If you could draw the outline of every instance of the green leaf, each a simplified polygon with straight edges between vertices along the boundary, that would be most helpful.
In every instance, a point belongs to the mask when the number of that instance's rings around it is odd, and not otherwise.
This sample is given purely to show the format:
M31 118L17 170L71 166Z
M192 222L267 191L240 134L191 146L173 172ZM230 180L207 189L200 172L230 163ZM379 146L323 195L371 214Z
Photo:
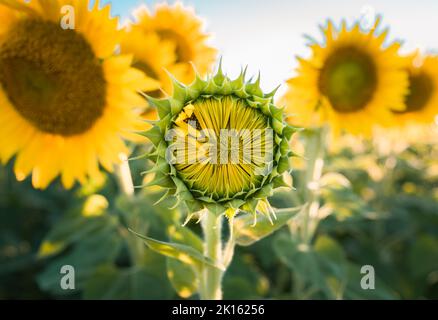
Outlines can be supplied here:
M342 247L340 247L338 243L329 237L327 236L321 236L317 238L317 239L314 246L315 252L316 252L320 255L326 257L326 258L331 260L331 261L340 263L345 259L345 255L343 251Z
M254 215L246 213L238 215L234 220L234 232L237 244L241 246L249 246L258 241L268 236L285 225L289 220L301 211L302 207L295 208L275 210L275 212L277 219L273 221L273 225L266 215L259 215L255 227L254 224Z
M97 231L92 235L88 236L77 243L73 250L69 253L53 260L46 269L42 273L38 275L37 280L40 288L53 294L62 296L74 294L81 290L90 277L100 265L111 263L116 259L122 247L122 240L118 236L115 229L107 227ZM60 286L60 281L63 276L60 272L61 268L66 265L70 265L74 267L75 271L75 290L63 290Z
M375 299L384 300L390 300L401 299L384 281L381 277L380 279L377 273L375 278L376 285L374 290L364 290L361 286L361 281L364 274L361 273L361 266L352 263L348 263L348 283L345 292L344 297L347 299L377 300Z
M419 277L426 276L433 271L438 270L438 239L429 235L421 235L414 243L409 251L409 264L410 268L413 272L414 276Z
M358 195L351 188L347 188L331 187L325 186L327 187L321 189L321 193L322 197L326 203L326 207L333 211L333 213L338 220L342 221L352 217L357 216L365 215L372 211L372 208L369 208L367 203Z
M250 300L259 299L260 297L258 294L255 281L251 281L247 279L243 278L239 276L235 276L231 275L231 276L225 278L223 286L224 286L224 295L225 295L224 299L229 300Z
M179 296L186 299L190 297L198 291L198 283L199 281L194 268L177 260L170 258L166 258L167 273L168 277L173 287Z
M311 248L297 244L288 234L280 234L274 241L274 251L278 259L281 261L293 271L294 280L294 286L300 287L303 292L305 287L308 291L318 292L320 291L325 292L329 292L324 276L319 269L318 258Z
M282 234L274 240L274 250L281 261L291 268L294 273L294 277L295 281L299 282L302 288L306 288L308 292L319 293L323 293L326 298L331 299L338 299L343 297L348 278L347 262L342 248L333 240L326 236L319 237L314 247L294 242L291 237Z
M95 216L88 216L83 207L81 210L75 211L67 215L57 222L44 239L41 244L38 251L38 258L46 258L57 254L61 252L70 245L81 240L100 229L113 226L116 224L114 217L101 213L101 215Z
M150 249L155 251L165 256L176 259L186 264L198 267L203 264L207 264L221 270L224 268L221 266L217 266L212 260L205 256L199 251L194 248L189 246L176 243L172 243L159 241L139 234L130 229L129 231L144 240L146 244Z
M168 233L170 238L173 242L182 244L190 246L194 248L200 252L202 252L203 248L203 242L200 237L187 227L185 227L177 225L171 225L168 229Z
M330 292L330 296L334 298L342 298L348 278L347 261L342 247L333 239L327 236L319 236L314 246L314 249L317 256L320 271L324 276L327 287Z
M146 269L137 266L126 269L119 269L112 265L103 265L95 271L85 285L83 295L83 299L120 300L160 299L169 299L173 298L172 290L167 283L166 277L159 278L150 274Z

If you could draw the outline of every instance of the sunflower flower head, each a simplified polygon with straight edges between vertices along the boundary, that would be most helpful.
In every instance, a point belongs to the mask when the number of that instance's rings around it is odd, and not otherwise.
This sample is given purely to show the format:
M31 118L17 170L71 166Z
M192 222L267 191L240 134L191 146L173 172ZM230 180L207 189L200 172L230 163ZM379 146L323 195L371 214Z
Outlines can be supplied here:
M217 74L204 80L198 75L191 85L185 86L173 78L173 95L163 99L149 98L150 103L157 108L160 119L145 135L154 143L154 150L148 156L154 163L154 167L149 171L154 173L155 177L148 185L158 185L168 189L168 192L177 198L177 203L184 202L192 213L207 209L218 214L227 213L233 214L239 210L254 213L259 212L270 215L272 211L267 199L277 187L286 186L282 176L289 171L289 157L293 156L289 148L289 139L297 129L285 123L282 109L276 107L273 102L274 93L264 94L260 87L260 77L254 82L245 82L245 71L237 79L232 80L223 74L220 66Z
M396 126L404 126L410 124L417 125L428 124L432 124L438 112L438 57L434 55L423 55L418 52L409 56L407 70L409 77L409 91L405 98L406 110L393 110L396 121Z
M175 44L169 41L161 39L156 33L150 32L144 32L135 25L129 25L124 31L124 36L121 42L121 53L126 54L133 55L133 62L132 66L136 69L142 71L145 75L148 82L148 86L142 94L146 94L153 97L161 97L165 95L165 92L171 90L171 83L165 70L171 69L174 64L176 59L175 50ZM142 110L141 117L146 120L156 120L158 116L155 108L148 105ZM139 122L136 127L136 131L143 131L149 129L150 125L146 122ZM137 142L142 142L145 138L133 133L129 138Z
M336 133L344 130L354 134L362 134L366 136L370 134L374 125L390 125L393 120L391 109L404 110L404 96L407 90L407 73L402 69L406 60L398 55L400 43L396 42L386 45L385 41L389 30L378 31L380 17L378 17L374 26L369 30L363 30L357 21L350 29L343 21L339 29L334 26L330 20L323 30L324 38L323 43L319 43L313 40L310 45L311 55L309 59L298 58L299 64L296 77L288 80L288 91L282 99L282 103L287 105L289 112L295 114L294 123L305 126L319 126L329 123Z
M165 3L156 5L155 9L151 11L143 5L135 11L136 21L134 28L144 34L155 33L163 42L170 42L174 47L175 60L173 64L167 68L176 78L184 83L189 83L193 81L195 75L191 66L191 62L195 65L200 74L204 75L210 71L216 59L217 50L208 45L207 41L210 36L203 31L203 21L197 16L192 8L185 7L179 1L173 5L169 5ZM165 83L164 89L166 89L170 83Z
M142 71L148 78L151 82L150 89L144 93L153 97L161 97L163 94L161 89L168 92L171 88L171 83L165 70L170 69L176 60L175 45L172 41L162 40L159 35L153 32L144 32L136 25L134 24L129 26L124 30L125 34L121 43L121 50L122 54L130 54L134 56L133 63L133 67Z
M137 92L156 85L144 77L143 73L130 67L132 59L128 56L115 56L115 50L121 38L117 19L110 18L110 6L99 8L99 1L90 9L87 1L71 0L35 0L28 2L9 0L0 0L0 15L2 22L0 29L0 136L7 137L0 145L0 160L5 163L15 156L14 170L19 181L32 174L33 187L44 188L59 175L65 188L72 187L75 181L85 182L87 178L99 175L99 164L111 171L114 163L120 162L120 154L127 151L121 136L134 129L137 121L137 109L146 105ZM69 28L62 27L68 10L73 11L74 27Z

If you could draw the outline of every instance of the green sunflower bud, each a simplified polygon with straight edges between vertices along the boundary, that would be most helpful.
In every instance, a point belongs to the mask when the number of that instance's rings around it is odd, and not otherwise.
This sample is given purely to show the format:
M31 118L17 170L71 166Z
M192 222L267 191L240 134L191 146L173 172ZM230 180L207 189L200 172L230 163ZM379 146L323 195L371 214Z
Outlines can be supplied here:
M147 185L158 185L168 189L178 200L176 205L184 202L192 213L206 209L218 215L225 214L229 217L231 212L245 211L255 214L259 212L269 216L274 213L267 200L273 193L274 189L286 185L282 177L290 170L289 159L293 154L289 148L289 139L297 129L285 123L283 110L275 106L273 98L275 92L264 94L260 87L260 77L254 82L247 82L243 71L235 81L227 77L219 66L217 74L204 80L198 75L191 85L186 86L173 79L173 95L163 99L148 98L151 105L158 109L159 119L150 130L144 133L155 146L148 156L154 163L152 170L156 177Z

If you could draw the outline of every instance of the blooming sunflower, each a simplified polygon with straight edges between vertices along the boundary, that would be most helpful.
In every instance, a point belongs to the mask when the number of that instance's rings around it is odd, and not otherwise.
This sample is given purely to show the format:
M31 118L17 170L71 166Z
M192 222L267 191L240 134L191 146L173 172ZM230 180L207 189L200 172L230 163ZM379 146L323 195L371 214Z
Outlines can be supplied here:
M312 56L308 59L298 58L299 64L296 77L288 80L288 90L281 102L287 105L289 112L296 114L295 123L305 126L319 126L324 123L330 123L335 133L345 130L351 133L369 135L374 124L390 124L391 116L390 108L397 110L404 110L404 98L407 88L407 74L402 68L406 61L397 54L401 43L395 42L387 46L383 45L387 36L388 30L379 33L376 31L380 22L380 17L370 31L363 31L357 22L349 29L344 21L339 29L335 28L330 20L324 30L324 44L313 41L310 45Z
M282 174L289 170L289 158L292 154L287 143L296 129L284 123L283 110L273 104L273 93L264 94L259 86L259 78L255 83L246 82L243 73L234 81L223 75L220 67L218 73L207 80L202 80L199 74L191 85L186 86L174 80L173 96L162 99L149 98L149 102L157 108L160 118L151 130L145 133L154 145L154 151L148 156L155 164L151 171L155 176L148 186L157 185L168 189L168 193L175 195L179 202L184 201L192 212L197 212L205 208L217 214L234 213L240 210L255 213L259 212L270 215L272 211L266 199L272 194L274 188L285 185Z
M164 94L163 90L167 93L171 88L171 81L165 70L172 67L176 60L175 49L175 45L172 41L162 40L156 33L150 32L146 33L141 31L136 25L131 25L125 30L125 34L121 43L121 54L130 54L134 56L133 67L143 72L154 85L147 88L148 90L143 93L153 97L162 97ZM146 120L156 120L158 116L155 108L148 105L143 111L142 118ZM137 124L137 131L146 130L150 128L150 124L147 122ZM129 137L135 141L142 141L141 137L136 134Z
M99 9L98 0L92 9L88 9L88 2L80 0L40 0L27 3L11 0L0 0L0 15L2 22L0 29L0 134L3 138L0 147L0 160L5 163L16 155L14 170L19 181L31 174L33 185L37 188L44 188L59 175L65 188L71 188L75 181L83 182L89 177L98 174L99 163L108 170L112 170L113 164L120 161L119 154L127 152L121 136L134 128L137 120L137 108L146 104L136 92L156 87L156 81L146 79L142 72L130 67L132 58L128 56L115 56L114 51L121 38L117 19L110 19L110 6ZM74 29L62 27L62 22L71 8L74 12L69 19L74 19Z
M180 3L177 3L172 6L165 4L158 4L153 14L146 8L142 6L135 13L137 20L137 28L146 33L154 32L163 40L168 40L175 44L175 63L168 69L176 78L185 83L191 83L194 79L194 73L190 63L194 64L199 72L203 75L210 71L210 69L216 58L217 50L207 45L206 40L210 37L202 31L202 22L195 14L192 9L186 8Z
M152 32L142 32L137 26L133 25L126 30L126 34L121 43L121 54L131 54L134 56L133 67L138 69L145 73L146 76L153 80L157 81L157 87L145 92L148 95L154 97L160 97L163 95L161 89L168 91L171 87L171 82L165 70L169 68L174 64L176 59L175 49L175 45L172 41L161 40L157 34Z
M397 125L414 124L432 124L438 112L438 57L430 55L423 57L418 54L410 55L408 71L409 79L409 92L406 96L405 101L406 105L406 109L401 111L392 111L396 117Z

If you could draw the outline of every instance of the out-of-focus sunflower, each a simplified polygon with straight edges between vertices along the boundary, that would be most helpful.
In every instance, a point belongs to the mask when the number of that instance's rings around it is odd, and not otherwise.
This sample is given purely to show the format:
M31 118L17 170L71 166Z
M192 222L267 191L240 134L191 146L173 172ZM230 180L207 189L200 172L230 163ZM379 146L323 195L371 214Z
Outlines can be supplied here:
M406 109L402 111L394 111L398 125L417 124L432 124L438 112L438 56L427 56L423 57L419 54L410 55L408 70L409 78L409 92L406 97L405 101L406 105Z
M176 47L172 41L161 40L159 36L155 33L151 32L146 33L141 31L137 26L130 26L127 30L121 44L121 50L122 54L132 54L134 57L133 66L145 73L145 75L149 78L157 81L157 87L150 91L145 92L148 96L157 97L157 98L162 96L161 89L168 91L171 87L171 80L165 70L169 68L175 63L176 57L175 49Z
M137 19L137 28L145 33L155 32L163 40L172 41L175 45L175 63L167 69L179 80L187 84L193 81L195 75L192 67L190 63L194 64L201 75L205 75L211 68L216 59L217 50L207 45L206 41L210 36L202 31L202 21L197 17L192 9L186 8L180 3L176 3L175 5L171 6L164 4L157 5L153 13L143 6L136 10L135 15Z
M166 69L170 69L175 62L176 56L174 43L166 40L161 40L157 34L152 32L142 32L136 25L131 25L125 30L125 34L121 43L121 53L134 55L133 66L145 73L149 80L155 81L155 86L151 86L143 93L153 97L163 97L165 92L171 91L171 82L170 77L166 74ZM144 120L157 120L158 116L157 111L154 107L148 105L141 115ZM138 123L137 130L146 130L152 126L147 122ZM143 141L144 138L134 133L131 138L136 141Z
M108 170L112 170L113 164L120 161L120 154L127 151L121 136L134 128L139 116L137 110L145 105L144 100L136 92L157 87L156 81L144 77L143 73L130 67L133 59L129 56L115 56L114 52L121 39L117 19L110 19L110 6L99 9L99 1L89 10L87 0L35 0L28 3L11 0L0 0L0 16L2 20L0 31L0 134L3 138L0 147L0 160L5 163L16 155L14 170L19 181L31 174L33 185L37 188L44 188L60 174L64 187L72 187L75 181L83 182L89 177L98 174L100 164ZM62 24L70 7L74 9L73 29L63 28Z
M369 135L373 126L377 124L390 125L392 113L389 109L404 110L404 98L407 88L407 73L402 69L405 60L398 55L400 43L396 42L384 47L388 31L376 32L381 18L378 18L373 28L369 31L363 31L357 22L349 29L344 21L339 29L335 28L330 20L324 30L324 43L320 44L314 41L309 45L313 55L308 59L298 58L299 64L296 77L288 80L288 90L280 103L287 105L288 112L295 114L294 123L304 126L319 126L325 123L330 123L335 133L345 130L351 133Z

